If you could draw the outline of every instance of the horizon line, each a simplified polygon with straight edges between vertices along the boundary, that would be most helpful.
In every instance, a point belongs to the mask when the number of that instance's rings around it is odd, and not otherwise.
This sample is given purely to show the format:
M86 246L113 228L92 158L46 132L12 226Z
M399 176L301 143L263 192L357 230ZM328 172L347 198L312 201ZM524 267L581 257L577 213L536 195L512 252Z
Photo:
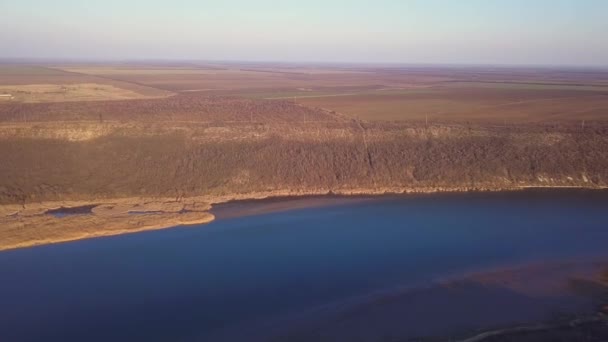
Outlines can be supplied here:
M434 66L449 67L486 67L509 68L566 68L589 69L608 69L608 64L601 64L531 63L490 63L444 62L405 62L391 61L377 62L355 61L291 60L228 59L180 58L149 58L145 57L125 58L106 58L84 57L0 57L0 64L20 64L55 63L59 62L66 63L98 63L125 64L141 62L155 63L196 63L239 64L273 64L296 65L357 66L414 67L430 67Z

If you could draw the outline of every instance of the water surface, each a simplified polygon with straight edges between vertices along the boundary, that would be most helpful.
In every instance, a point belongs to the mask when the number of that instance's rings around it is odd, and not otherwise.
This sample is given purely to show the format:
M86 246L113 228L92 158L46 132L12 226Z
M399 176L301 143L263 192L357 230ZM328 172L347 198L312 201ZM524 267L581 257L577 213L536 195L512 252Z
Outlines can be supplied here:
M604 192L570 191L530 191L516 193L427 195L377 198L373 200L345 199L323 205L244 216L222 218L208 225L178 228L44 246L0 253L0 341L106 341L110 340L189 341L242 340L243 336L265 339L269 335L288 336L291 326L308 327L308 321L334 315L340 311L363 307L387 294L412 289L419 308L435 299L451 300L442 293L433 293L428 286L460 275L519 265L581 259L608 253L608 194ZM408 330L407 317L394 315L395 323L413 335L426 333L419 321ZM448 334L454 329L464 329L471 321L455 327L440 321L428 326L430 330ZM496 318L492 323L508 323L514 317L526 317L525 312ZM542 307L544 301L532 303ZM414 318L427 317L421 313Z

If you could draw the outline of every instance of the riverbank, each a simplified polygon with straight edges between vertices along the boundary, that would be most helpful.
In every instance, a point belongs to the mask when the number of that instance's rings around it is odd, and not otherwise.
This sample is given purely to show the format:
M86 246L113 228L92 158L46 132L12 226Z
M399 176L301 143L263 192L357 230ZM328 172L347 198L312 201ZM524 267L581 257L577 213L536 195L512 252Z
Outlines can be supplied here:
M167 199L121 198L123 199L103 199L88 201L70 201L37 203L20 206L14 205L0 206L0 250L6 250L99 237L118 235L178 226L204 224L213 221L214 217L209 211L211 207L209 203L203 202L196 198L175 200Z
M0 205L0 251L91 238L117 235L182 226L205 224L213 221L216 214L210 212L213 206L222 205L222 210L219 214L219 218L226 218L262 214L272 212L336 204L352 199L370 200L385 196L450 193L517 192L540 190L603 190L607 187L544 187L523 186L507 188L485 188L481 187L469 188L385 188L367 189L363 188L330 190L324 189L300 190L282 190L218 196L205 196L182 198L128 198L46 202L21 205ZM244 205L251 202L253 206Z

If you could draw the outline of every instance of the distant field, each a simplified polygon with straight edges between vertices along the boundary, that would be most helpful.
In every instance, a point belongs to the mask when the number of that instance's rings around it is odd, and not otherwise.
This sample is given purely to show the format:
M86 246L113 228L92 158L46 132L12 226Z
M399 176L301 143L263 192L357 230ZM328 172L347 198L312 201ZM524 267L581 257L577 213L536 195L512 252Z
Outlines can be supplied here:
M227 74L255 75L260 73L283 74L319 75L350 74L356 73L359 74L367 74L370 72L344 69L302 68L253 68L229 66L207 67L191 67L185 66L181 67L155 66L60 66L55 68L66 71L94 75L167 75L190 74L210 75Z
M5 101L0 104L0 123L31 122L47 123L71 121L104 122L161 122L169 126L176 123L214 123L218 124L235 123L264 123L269 124L291 122L315 122L324 123L342 121L335 116L323 111L295 105L288 101L253 100L235 97L207 97L188 93L169 97L140 100L136 99L117 101L58 101L54 103L21 103L14 101Z
M16 85L10 86L4 85L0 85L0 95L10 95L10 101L27 103L46 102L83 101L116 100L146 98L146 96L127 89L118 88L114 86L105 84L85 83L83 84L69 84L65 85L51 84Z
M0 94L9 93L18 86L38 87L43 84L79 87L83 84L98 84L98 87L86 87L63 94L59 91L31 94L35 99L23 101L35 102L158 97L181 93L204 97L217 95L244 97L250 99L280 100L294 102L300 105L331 110L355 118L373 121L435 120L440 121L490 121L518 123L569 120L608 120L608 71L578 69L475 67L433 67L292 65L264 63L173 63L161 64L75 64L56 66L0 66L0 87Z
M59 67L57 68L65 71L92 75L115 76L122 76L129 75L133 76L150 75L156 75L160 76L169 75L212 75L220 73L233 73L240 72L237 70L211 69L194 68L164 67L125 67L103 66L71 66L69 67Z
M0 65L0 77L4 78L12 76L15 77L20 77L41 76L52 76L65 75L65 72L58 70L40 66L12 65Z
M61 84L88 83L95 83L93 77L85 75L74 74L59 70L38 66L6 65L0 65L0 85L7 85L11 86L18 85L43 84Z
M344 86L340 87L324 87L306 88L284 89L270 89L248 90L242 90L226 93L249 98L264 99L283 99L296 100L306 98L328 97L339 96L348 96L370 94L376 94L380 92L388 94L393 92L400 93L406 92L425 91L426 87L415 87L411 86L406 88L384 88L381 86Z
M135 83L172 91L232 91L236 93L243 92L247 93L253 90L286 89L311 88L335 87L406 86L420 83L445 80L450 79L443 77L430 77L417 75L409 76L387 74L374 71L327 68L277 68L225 65L214 68L175 67L125 66L69 66L57 67L67 71L96 76L100 76L121 81Z
M598 84L585 84L563 83L547 83L528 81L530 82L451 82L448 84L452 87L475 88L513 89L520 90L567 90L590 91L599 91L608 92L608 84L604 85Z
M23 65L0 65L0 81L1 93L8 90L21 93L16 97L30 102L61 101L62 96L55 96L50 93L60 93L52 89L64 86L71 88L70 95L63 98L68 101L81 100L115 99L126 98L159 97L170 95L170 92L143 85L106 78L61 70L50 67ZM39 96L46 92L48 96ZM99 94L93 94L96 89ZM98 86L88 86L94 84Z
M514 87L504 87L501 83L496 87L442 87L412 90L369 91L350 95L307 97L297 98L299 104L327 109L364 120L377 121L425 120L452 121L466 120L508 122L516 123L544 121L575 120L608 120L608 90L590 89L571 90L568 86L564 91L552 87L544 88L540 87L532 89Z

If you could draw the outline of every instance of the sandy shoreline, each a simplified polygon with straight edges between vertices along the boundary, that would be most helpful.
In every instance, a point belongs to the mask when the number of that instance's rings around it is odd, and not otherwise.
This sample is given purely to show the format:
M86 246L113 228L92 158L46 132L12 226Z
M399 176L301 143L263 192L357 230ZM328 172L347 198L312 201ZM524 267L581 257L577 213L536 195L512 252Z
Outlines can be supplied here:
M122 198L120 199L103 199L88 201L64 201L29 204L23 206L13 205L0 206L0 251L56 243L161 229L178 226L197 225L211 222L215 217L209 212L211 205L196 198L175 200L170 199ZM84 213L61 215L52 215L47 212L60 212L64 209L78 209L84 207Z
M211 212L212 206L222 204L226 207L219 217L224 218L235 217L316 206L336 204L359 197L363 200L377 199L382 196L394 196L412 194L430 194L476 192L513 192L534 189L567 189L563 187L548 187L520 186L508 188L487 188L483 187L467 188L386 188L367 189L362 188L335 190L320 189L302 190L280 190L219 196L204 196L184 198L126 198L44 202L40 203L0 205L0 251L56 243L169 228L180 226L197 225L211 222L216 218ZM76 209L88 206L89 213L59 217L47 213L50 211L60 211L64 209ZM238 208L243 201L259 204L259 200L271 201L260 207L254 208ZM603 190L607 187L568 187L568 189L593 190ZM230 208L231 203L238 204Z

